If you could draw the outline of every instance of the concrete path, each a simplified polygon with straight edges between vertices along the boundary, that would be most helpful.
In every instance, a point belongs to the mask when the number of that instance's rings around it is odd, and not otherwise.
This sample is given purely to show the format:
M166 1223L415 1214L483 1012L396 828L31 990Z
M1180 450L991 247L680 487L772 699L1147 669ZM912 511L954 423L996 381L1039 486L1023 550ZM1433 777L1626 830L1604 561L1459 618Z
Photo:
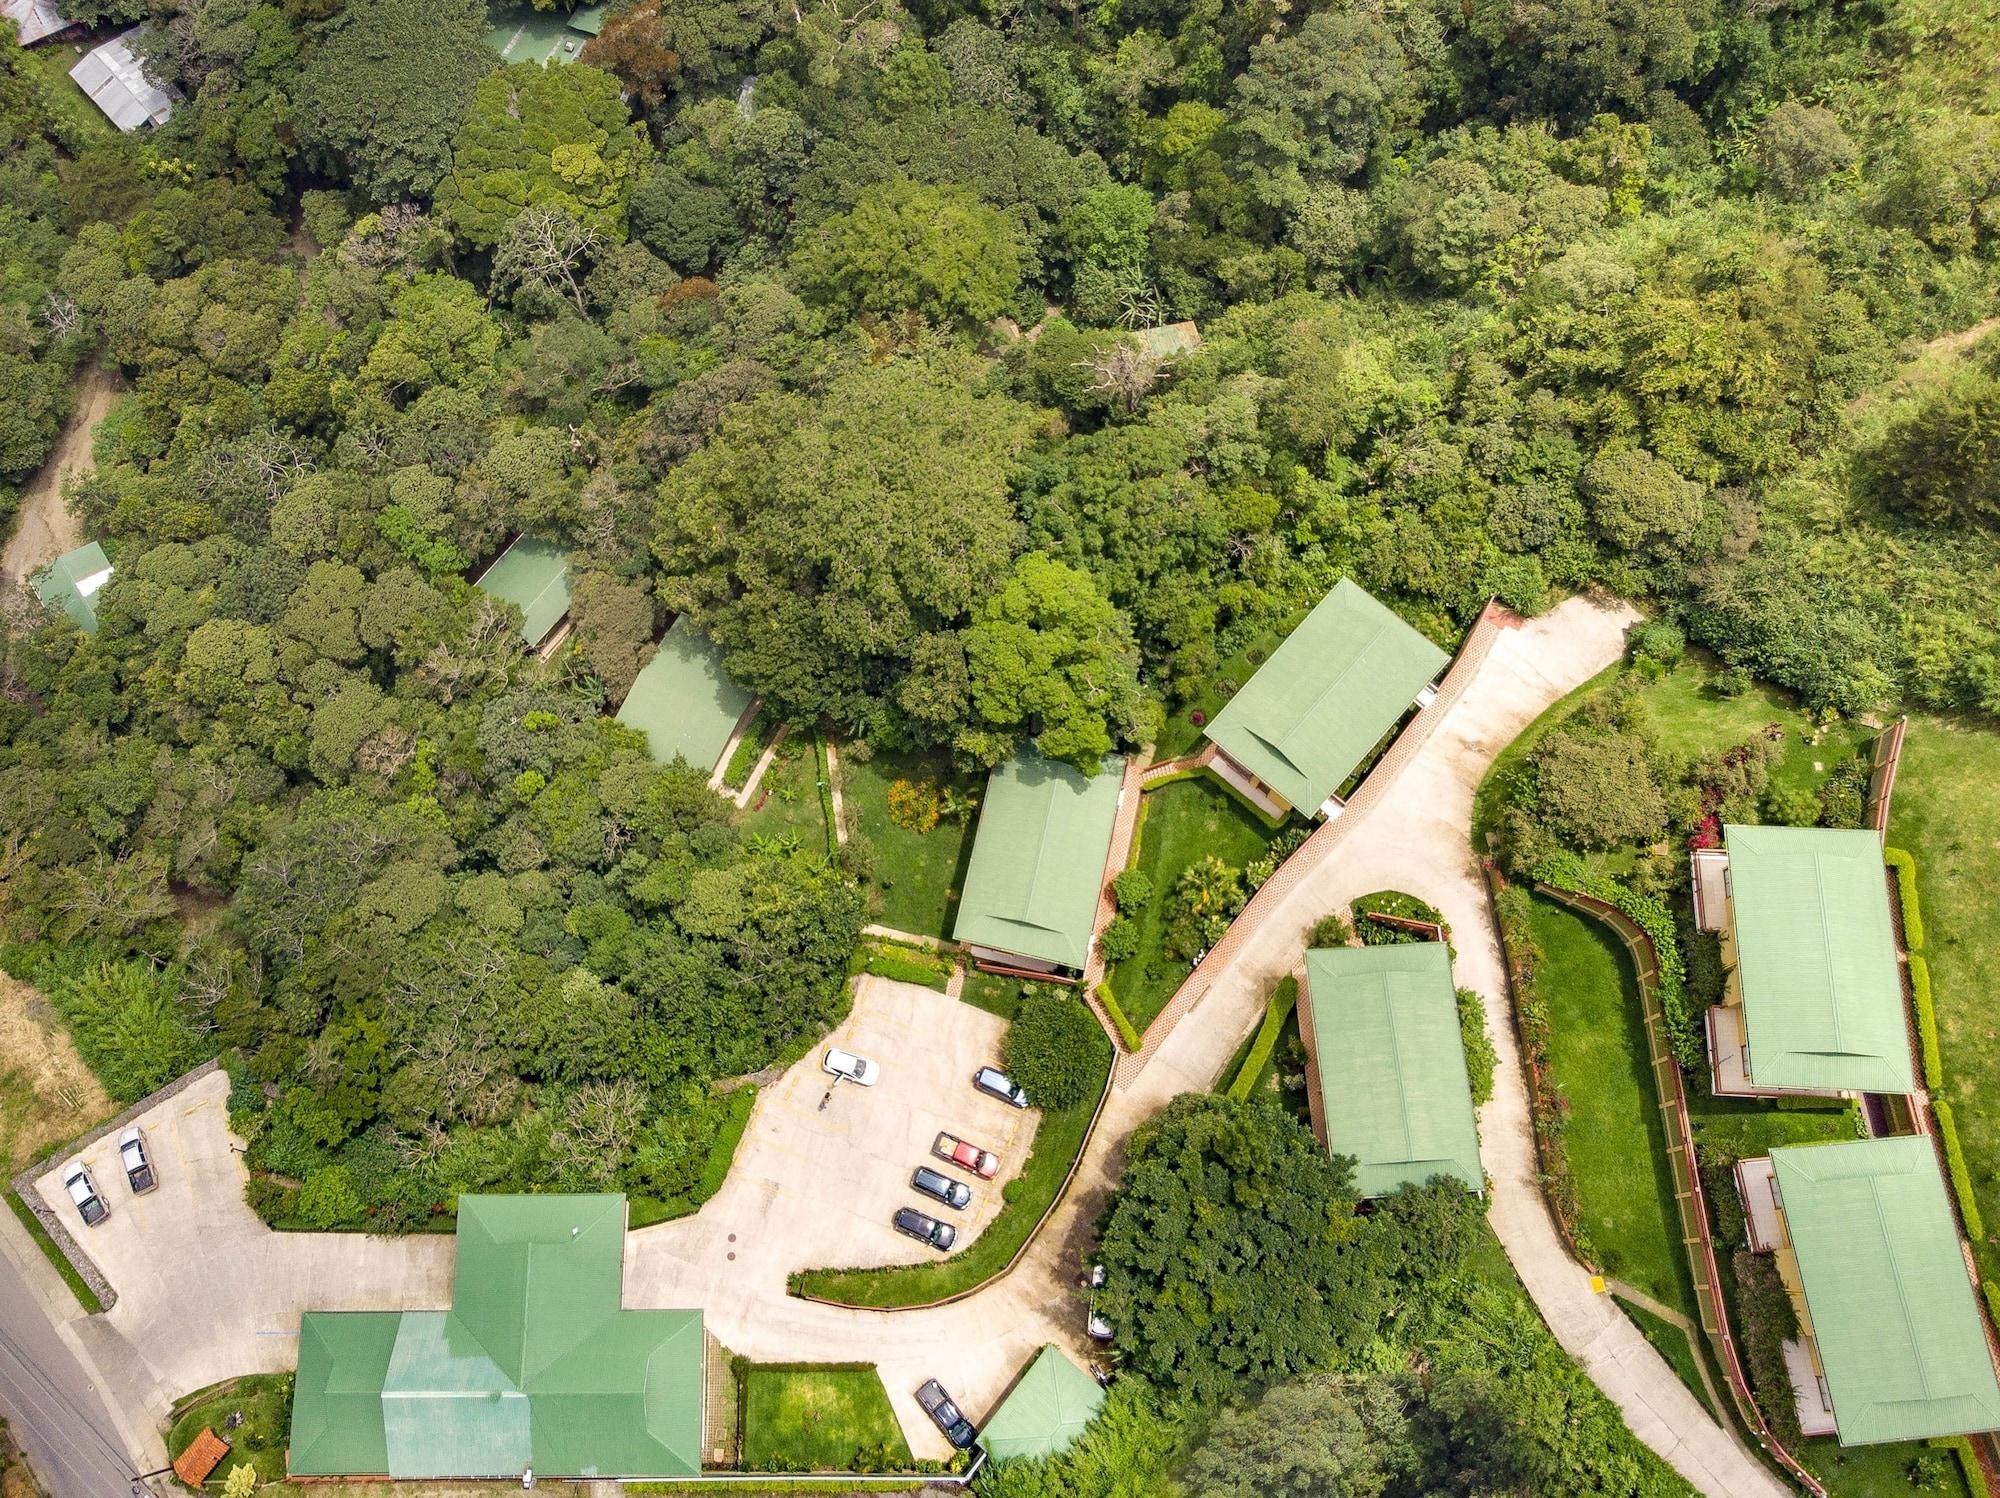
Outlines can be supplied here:
M941 1457L942 1441L915 1405L912 1392L923 1378L940 1377L975 1418L984 1417L1037 1346L1054 1340L1082 1357L1083 1297L1075 1287L1095 1220L1122 1167L1125 1140L1180 1092L1209 1089L1262 1014L1269 988L1296 963L1306 930L1323 914L1374 888L1400 887L1440 907L1460 949L1458 981L1482 993L1499 1055L1494 1098L1481 1113L1482 1159L1493 1184L1490 1220L1522 1279L1560 1341L1618 1405L1636 1433L1704 1493L1764 1496L1786 1491L1720 1429L1633 1325L1564 1252L1537 1185L1521 1065L1505 1003L1499 948L1467 837L1473 794L1496 755L1545 708L1617 660L1632 613L1576 599L1522 628L1505 630L1471 684L1384 797L1356 818L1333 851L1275 905L1140 1074L1113 1091L1071 1191L1013 1274L950 1306L893 1314L843 1309L788 1297L785 1277L825 1249L809 1194L775 1172L736 1170L700 1214L631 1234L627 1245L626 1304L702 1307L711 1331L735 1351L758 1360L868 1360L877 1364L914 1451ZM450 1242L266 1233L244 1205L223 1106L226 1085L220 1077L175 1101L182 1112L160 1122L214 1183L196 1207L151 1221L143 1272L117 1275L120 1303L99 1325L108 1344L97 1361L135 1407L162 1410L167 1399L231 1373L292 1365L298 1312L311 1307L438 1305L448 1296ZM773 1130L796 1079L790 1074L759 1098L750 1132ZM781 1127L766 1143L780 1152L791 1143Z

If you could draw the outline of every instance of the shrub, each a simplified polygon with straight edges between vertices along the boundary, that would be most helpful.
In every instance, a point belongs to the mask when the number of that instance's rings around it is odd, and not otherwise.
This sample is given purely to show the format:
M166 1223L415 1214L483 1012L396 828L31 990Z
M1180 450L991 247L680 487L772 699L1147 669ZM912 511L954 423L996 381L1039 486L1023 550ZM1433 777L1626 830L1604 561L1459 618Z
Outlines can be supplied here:
M1096 1019L1082 1002L1063 995L1037 994L1025 998L1003 1041L1003 1056L1009 1073L1027 1092L1034 1105L1046 1111L1065 1108L1084 1101L1099 1078L1095 1039L1100 1032Z
M1095 991L1098 999L1111 1019L1116 1030L1121 1044L1128 1053L1140 1051L1143 1044L1143 1037L1127 1016L1118 1002L1109 983L1101 982Z
M1261 1024L1251 1047L1228 1089L1228 1097L1239 1102L1247 1100L1258 1076L1268 1061L1297 1002L1298 986L1295 978L1287 975L1274 987Z
M1933 1092L1940 1088L1942 1079L1942 1066L1931 982L1927 961L1921 955L1912 953L1908 959L1916 1020L1920 1041L1925 1087Z
M1850 759L1837 766L1819 789L1820 814L1819 825L1831 828L1860 828L1864 822L1868 767L1859 759Z
M1798 1333L1795 1311L1774 1264L1768 1256L1752 1254L1740 1248L1733 1257L1743 1348L1753 1390L1774 1434L1788 1446L1801 1439L1791 1385L1781 1344Z
M1712 684L1714 690L1719 696L1732 699L1746 695L1754 684L1754 678L1748 668L1739 665L1726 668L1715 677Z
M1329 948L1348 945L1352 937L1352 928L1344 914L1334 910L1323 917L1310 929L1307 945L1309 949Z
M1441 912L1427 903L1401 891L1385 890L1363 895L1352 902L1353 928L1365 945L1401 944L1430 940L1426 935L1369 918L1372 913L1433 924L1443 928L1447 942L1450 935L1449 929L1445 928Z
M1127 917L1121 915L1108 924L1098 938L1100 956L1107 965L1121 962L1137 954L1142 939L1138 923Z
M857 949L853 962L853 971L896 981L909 982L943 991L948 983L953 964L939 955L913 948L883 943L869 943Z
M1773 784L1767 788L1765 796L1765 810L1773 821L1792 827L1810 827L1818 824L1821 814L1820 798L1813 789Z
M94 963L79 970L68 964L40 965L32 976L69 1027L78 1051L115 1100L130 1103L165 1084L201 1059L200 1045L186 1008L178 1001L180 970L176 967L160 968L145 960Z
M1885 848L1884 860L1895 872L1902 917L1904 943L1906 950L1912 953L1921 951L1926 944L1917 887L1914 855L1898 848Z
M887 794L887 806L890 819L897 827L922 835L935 830L942 812L942 799L936 786L928 782L915 782L905 779L897 779L890 784Z
M1138 868L1128 868L1115 877L1111 884L1115 905L1121 914L1130 915L1143 910L1154 898L1155 888L1152 878Z
M366 1215L365 1205L355 1190L347 1166L333 1165L314 1172L305 1181L298 1193L296 1201L297 1220L307 1229L324 1230L358 1225Z
M1565 726L1550 733L1530 754L1535 819L1566 843L1595 850L1652 842L1666 830L1669 818L1667 799L1656 772L1648 744L1637 733L1583 731Z
M1212 853L1198 860L1183 870L1175 883L1169 905L1164 945L1167 954L1178 959L1192 961L1219 941L1247 898L1241 870L1228 866Z
M1946 1155L1948 1170L1959 1205L1968 1238L1976 1242L1984 1239L1983 1222L1957 1133L1950 1103L1938 1098L1933 1106Z
M1458 1015L1473 1103L1478 1107L1492 1098L1494 1073L1497 1063L1497 1050L1486 1028L1483 1001L1477 992L1469 988L1458 988L1457 993Z
M1628 637L1629 654L1636 661L1653 661L1666 668L1674 667L1683 659L1686 643L1685 635L1678 626L1663 620L1649 620L1633 628Z

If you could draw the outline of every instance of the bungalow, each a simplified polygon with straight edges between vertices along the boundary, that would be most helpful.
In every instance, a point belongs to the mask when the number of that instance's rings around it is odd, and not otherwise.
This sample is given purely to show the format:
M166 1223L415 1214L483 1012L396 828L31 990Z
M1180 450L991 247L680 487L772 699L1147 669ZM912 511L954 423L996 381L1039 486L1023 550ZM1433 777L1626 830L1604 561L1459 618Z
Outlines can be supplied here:
M1354 1158L1356 1189L1364 1200L1444 1176L1481 1195L1485 1185L1448 946L1441 941L1318 949L1306 953L1306 990L1297 1009L1308 1062L1307 1096L1315 1135L1332 1153Z
M95 597L110 580L115 570L99 543L92 541L59 557L35 575L32 585L39 600L48 608L66 613L85 633L95 634L97 630Z
M552 542L525 536L516 537L501 554L476 580L476 586L502 602L513 604L522 613L521 637L529 650L540 650L550 643L567 620L571 602L566 553Z
M692 629L684 615L678 616L647 664L640 670L616 716L617 721L645 733L653 758L664 765L680 758L713 778L724 769L723 756L757 712L758 699L727 676L718 647Z
M1228 784L1272 817L1296 811L1329 819L1342 810L1341 787L1413 706L1422 708L1436 695L1432 684L1450 657L1355 583L1344 578L1304 619L1207 726L1206 735L1219 750L1210 767Z
M16 39L19 45L27 47L78 29L78 24L62 16L53 0L0 0L0 17L13 22L16 28Z
M160 126L170 117L179 94L152 81L134 44L146 29L141 24L94 48L70 69L70 76L120 131L130 132L143 125Z
M667 1478L699 1475L704 1452L707 1343L699 1310L623 1310L621 1302L626 1203L621 1194L590 1195L466 1195L459 1198L454 1295L450 1311L310 1312L303 1314L287 1467L294 1478L517 1479L532 1471L552 1477Z
M1707 1036L1717 1095L1911 1093L1916 1083L1881 844L1873 831L1729 825L1722 848L1696 851L1693 858L1697 926L1719 935L1725 974L1724 1001L1707 1012Z
M1088 963L1109 853L1123 791L1123 762L1113 756L1095 776L1026 750L995 769L989 778L953 933L982 968L1018 971L1069 983L1079 979Z
M1105 1390L1054 1344L1044 1346L979 1431L978 1442L993 1460L1042 1458L1065 1451L1079 1438L1106 1401Z
M1799 1336L1783 1344L1802 1430L1809 1435L1836 1434L1843 1446L1906 1441L2000 1429L2000 1385L1931 1138L1909 1135L1828 1144L1781 1147L1735 1166L1752 1251L1771 1254L1796 1312Z

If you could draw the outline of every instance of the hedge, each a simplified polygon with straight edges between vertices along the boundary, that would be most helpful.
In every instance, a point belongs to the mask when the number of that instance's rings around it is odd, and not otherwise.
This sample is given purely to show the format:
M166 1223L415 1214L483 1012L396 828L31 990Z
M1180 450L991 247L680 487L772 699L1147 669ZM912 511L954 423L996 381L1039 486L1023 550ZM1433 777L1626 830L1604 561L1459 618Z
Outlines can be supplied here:
M1671 1047L1681 1065L1691 1068L1701 1063L1703 1046L1687 989L1684 959L1680 949L1676 921L1667 906L1657 898L1641 895L1612 879L1591 873L1579 855L1563 852L1535 871L1533 877L1541 883L1591 896L1615 907L1645 931L1654 949L1658 967L1656 981Z
M1940 1049L1931 983L1927 962L1921 955L1912 953L1908 960L1921 1048L1925 1088L1934 1093L1940 1088L1942 1073Z
M1968 1237L1975 1242L1984 1241L1983 1223L1957 1133L1949 1102L1940 1099L1934 1101L1933 1107L1946 1153L1948 1169L1958 1201Z
M1247 1100L1258 1076L1269 1061L1286 1022L1295 1008L1298 996L1298 986L1295 978L1288 975L1276 985L1269 999L1264 1017L1253 1043L1226 1094L1233 1101L1242 1102Z
M9 1207L86 1312L92 1314L101 1313L105 1308L93 1288L85 1281L44 1225L18 1194L10 1189L5 1194Z
M1970 1441L1966 1436L1934 1437L1927 1444L1934 1449L1950 1451L1956 1458L1968 1494L1973 1498L1994 1498Z
M863 943L856 951L851 963L851 971L926 986L942 992L947 990L953 962L938 955L912 948L882 943Z
M817 786L822 808L827 846L827 855L830 860L839 858L839 844L838 827L832 793L831 771L827 745L824 734L815 729L814 742L817 771Z
M1117 1000L1108 981L1099 983L1095 991L1096 996L1116 1028L1120 1043L1126 1052L1135 1053L1143 1047L1143 1038L1122 1009Z
M2000 1326L2000 1286L1991 1280L1981 1281L1981 1288L1987 1303L1988 1311L1997 1326Z
M1884 848L1884 860L1895 871L1903 920L1903 936L1906 950L1913 953L1923 950L1925 944L1924 931L1916 882L1916 869L1913 854L1898 848Z

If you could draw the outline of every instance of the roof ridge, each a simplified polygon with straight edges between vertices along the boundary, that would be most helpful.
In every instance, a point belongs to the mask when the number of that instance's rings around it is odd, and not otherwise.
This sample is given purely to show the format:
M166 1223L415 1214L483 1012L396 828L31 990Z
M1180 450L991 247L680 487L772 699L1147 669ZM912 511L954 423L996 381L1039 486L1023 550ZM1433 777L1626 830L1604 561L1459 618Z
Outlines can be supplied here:
M1842 1044L1841 1023L1841 982L1837 964L1831 958L1831 916L1827 906L1827 889L1822 870L1824 856L1815 848L1809 855L1813 866L1815 902L1818 908L1822 933L1822 952L1827 970L1828 1002L1833 1042L1842 1054L1848 1054Z
M1404 1131L1404 1154L1406 1159L1415 1154L1415 1131L1412 1125L1404 1047L1405 1035L1397 1014L1399 1006L1394 1003L1387 980L1389 975L1384 974L1382 988L1385 1006L1388 1012L1392 1046L1396 1059L1396 1084L1398 1107Z
M1925 1399L1935 1399L1942 1396L1934 1390L1924 1354L1922 1341L1916 1334L1916 1328L1905 1287L1905 1276L1898 1252L1898 1236L1890 1230L1882 1198L1883 1178L1882 1174L1870 1174L1866 1178L1878 1226L1882 1233L1891 1268L1890 1278L1901 1314L1902 1325Z
M1388 632L1395 617L1391 615L1389 619L1379 620L1373 632L1352 651L1346 664L1321 686L1320 690L1300 712L1281 740L1274 742L1260 733L1297 768L1288 751L1291 740L1300 733L1321 705L1354 673L1375 643Z
M1051 846L1050 830L1055 818L1057 776L1052 772L1045 781L1040 825L1037 830L1037 842L1035 862L1022 897L1021 913L1013 919L1040 929L1051 929L1035 917L1035 893L1041 885L1044 865Z

